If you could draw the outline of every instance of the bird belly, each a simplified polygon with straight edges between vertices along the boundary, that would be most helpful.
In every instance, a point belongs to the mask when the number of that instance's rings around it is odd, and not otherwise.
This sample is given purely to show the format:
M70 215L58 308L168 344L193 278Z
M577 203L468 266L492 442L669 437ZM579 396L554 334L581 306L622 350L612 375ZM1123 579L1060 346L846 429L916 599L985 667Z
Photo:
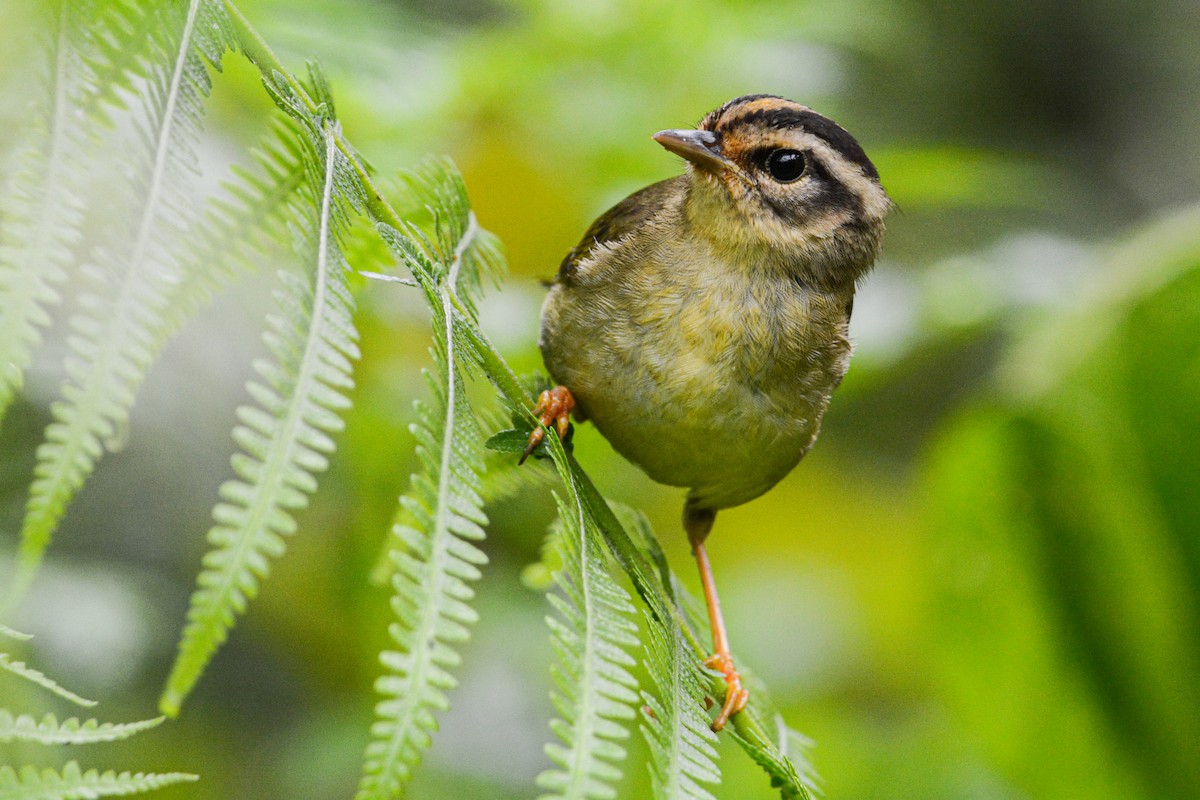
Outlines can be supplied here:
M849 352L843 326L811 325L812 304L791 284L778 291L735 280L707 283L703 295L687 288L687 276L681 276L681 287L657 284L652 293L630 281L625 298L615 297L611 284L604 291L554 287L543 312L542 350L552 375L574 392L580 408L617 450L658 482L688 488L697 507L719 509L744 503L765 492L786 475L813 446L830 395L847 367Z

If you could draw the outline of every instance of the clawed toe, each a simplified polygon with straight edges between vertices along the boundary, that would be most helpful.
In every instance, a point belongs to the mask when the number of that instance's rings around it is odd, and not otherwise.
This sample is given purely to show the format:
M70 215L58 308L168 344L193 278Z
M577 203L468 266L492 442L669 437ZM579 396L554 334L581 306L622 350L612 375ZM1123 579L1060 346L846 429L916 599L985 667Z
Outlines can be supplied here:
M526 447L518 463L523 464L528 457L537 448L544 438L545 428L553 424L560 438L565 438L569 429L570 415L575 406L575 399L567 387L560 385L541 393L533 410L533 414L538 416L539 424L531 433Z
M715 732L720 732L725 726L731 717L743 710L748 702L749 692L744 686L731 658L727 654L717 653L705 660L704 666L723 673L727 687L726 694L722 708L713 722L711 728Z

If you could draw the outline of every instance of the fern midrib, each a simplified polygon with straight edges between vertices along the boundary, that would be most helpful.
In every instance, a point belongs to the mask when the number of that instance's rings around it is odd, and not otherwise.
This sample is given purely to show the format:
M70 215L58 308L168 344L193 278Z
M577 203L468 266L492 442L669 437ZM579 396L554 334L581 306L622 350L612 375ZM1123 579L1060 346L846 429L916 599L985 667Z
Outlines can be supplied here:
M149 243L151 232L158 215L158 203L165 184L164 176L170 150L170 141L175 123L175 111L182 89L186 63L191 51L191 39L200 5L205 0L191 0L187 17L181 36L177 54L155 147L155 157L146 201L131 259L134 265L140 264Z
M304 350L284 424L277 441L292 444L272 449L264 467L264 490L256 492L254 505L247 509L247 522L242 526L244 530L256 531L266 526L265 517L269 512L284 476L284 467L289 463L296 432L303 419L304 394L300 390L311 382L319 359L318 352L321 344L322 312L327 302L328 256L329 233L332 222L332 203L334 162L333 141L326 122L326 168L323 182L319 218L318 250L310 318ZM254 546L254 536L239 536L233 552L234 559L231 563L240 567L222 570L222 580L217 588L215 601L207 605L209 613L203 617L218 619L226 606L241 566Z
M65 278L64 271L47 258L44 266L50 269L24 269L33 278L27 285L19 281L14 283L18 290L6 308L0 310L0 362L5 374L0 375L0 418L4 414L25 365L20 365L13 359L23 347L36 339L35 326L31 319L39 300L46 300L51 291L49 287ZM49 188L55 185L59 177L65 115L65 85L68 3L61 3L55 56L52 76L53 92L50 137L46 150L43 173L44 179L34 213L35 232L28 250L44 253L46 241L52 239L54 215L48 213L52 200ZM17 308L20 324L7 316ZM29 286L29 292L20 291L21 286Z
M27 715L19 717L0 710L0 742L5 743L17 741L32 742L45 745L81 744L119 741L147 729L155 727L163 721L164 717L129 723L100 723L93 718L81 723L78 719L70 719L60 722L52 716L39 721Z
M668 797L682 796L683 761L681 757L683 733L686 727L682 705L685 700L684 688L686 684L685 671L689 668L686 660L687 654L681 652L679 637L674 630L669 630L672 664L671 676L672 684L664 689L662 701L671 703L670 747L668 754L670 769L667 783Z
M70 3L64 0L61 5L53 78L54 94L50 141L46 153L46 188L55 186L61 167L60 155L63 150L64 131L66 116L66 98L68 81L65 80L67 55L69 44L67 18ZM44 242L52 239L55 218L46 212L51 200L50 191L42 191L37 215L36 251L40 251ZM57 275L45 277L58 278L62 273L56 270Z
M432 641L447 571L445 567L450 534L448 522L450 482L452 478L453 444L457 413L457 349L454 334L454 310L449 296L455 291L462 258L474 238L477 227L472 213L469 218L468 227L454 249L453 261L447 275L445 290L441 295L445 323L447 387L438 480L438 488L434 530L431 535L432 548L429 561L433 583L429 593L435 600L424 607L419 626L413 631L421 653L411 652L410 683L422 686L422 679L429 667L433 655ZM394 727L381 762L387 764L397 762L412 724ZM404 709L413 708L419 700L413 692L404 702ZM397 714L396 718L412 723L413 717L409 714ZM390 770L383 770L382 774L391 775Z
M176 106L200 0L192 0L182 35L166 102L161 116L150 183L139 224L138 235L110 317L112 333L90 340L99 345L97 357L88 365L80 396L86 400L111 399L104 386L121 386L124 381L115 368L128 337L140 327L130 309L135 291L142 283L150 232L157 217ZM53 464L52 472L39 478L33 488L44 487L38 495L31 494L26 517L22 527L21 556L18 574L9 596L10 601L23 593L40 561L43 550L75 490L71 485L91 469L95 461L83 448L83 443L95 435L95 422L105 417L103 408L94 403L77 406L77 413L66 423L60 418L53 423L66 429L67 434L55 449L55 456L38 465Z
M572 749L572 767L568 773L575 779L570 788L574 794L569 796L586 797L583 787L591 777L590 772L584 769L594 748L592 742L596 737L593 723L594 713L592 706L596 705L594 698L597 673L595 666L598 633L594 624L591 606L593 592L587 541L586 514L572 475L571 490L579 515L578 521L581 586L584 608L585 641L584 654L584 669L581 684L584 688L581 698L581 707L576 717L576 740Z

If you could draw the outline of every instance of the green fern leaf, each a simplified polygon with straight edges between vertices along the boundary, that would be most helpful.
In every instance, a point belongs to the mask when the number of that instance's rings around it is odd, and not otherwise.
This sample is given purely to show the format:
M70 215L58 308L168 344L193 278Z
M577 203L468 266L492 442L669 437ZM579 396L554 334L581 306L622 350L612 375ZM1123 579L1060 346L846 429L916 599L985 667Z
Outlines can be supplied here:
M71 354L66 363L67 379L62 388L62 400L51 407L54 418L41 444L22 528L18 569L9 597L10 604L26 590L67 505L126 422L136 390L153 360L155 333L162 325L165 300L179 279L179 266L172 247L189 221L186 204L177 200L179 172L185 172L211 83L205 60L217 64L230 39L222 7L213 0L191 0L181 17L176 4L158 4L153 13L163 14L159 57L148 62L147 123L139 130L147 146L137 185L133 228L113 231L121 237L106 247L97 247L83 271L87 286L80 300L81 313L72 319Z
M698 663L708 654L695 630L707 630L707 624L696 600L689 595L669 571L648 526L630 528L643 541L635 541L572 456L565 452L556 434L551 431L546 439L561 479L582 497L584 511L630 578L639 594L653 614L671 613L671 623L687 640ZM811 800L813 782L809 776L802 776L766 733L764 707L769 707L765 694L740 661L743 677L750 682L751 696L748 706L733 718L727 731L743 749L768 775L772 785L780 789L783 800ZM709 671L709 692L718 697L724 689L723 680L715 673Z
M182 773L155 774L107 771L103 773L93 770L84 771L73 761L67 763L60 772L51 769L37 770L32 767L25 767L19 772L8 766L0 766L0 800L90 800L94 798L140 794L176 784L198 780L198 776Z
M807 757L807 750L811 743L806 737L788 728L772 705L766 688L746 665L733 654L744 684L750 691L750 704L735 717L727 732L768 775L773 786L779 789L783 800L809 800L820 794L819 779ZM672 594L676 599L678 630L687 633L694 642L697 638L696 631L707 631L709 623L704 603L692 595L675 576L670 575ZM647 521L629 528L641 541L654 541ZM724 688L723 680L711 671L710 685L716 685L720 691ZM772 728L777 732L777 740L769 739L769 732Z
M331 435L342 430L341 413L350 405L345 393L352 389L352 361L358 358L357 335L352 323L353 301L346 282L347 269L338 244L338 232L344 220L347 197L339 187L339 174L348 168L336 145L335 122L315 119L311 132L319 135L310 158L311 175L303 190L313 193L311 218L298 223L306 234L312 275L306 280L286 271L279 274L284 288L275 294L281 314L269 318L270 328L264 337L276 360L254 364L263 382L249 382L247 389L259 405L240 407L234 437L243 450L231 460L239 479L223 484L208 539L211 545L190 604L178 654L160 701L161 711L175 716L189 692L268 572L270 559L283 555L286 537L296 530L292 512L305 506L309 495L316 490L316 473L324 470L335 445Z
M712 800L712 795L701 784L717 785L721 780L716 764L716 736L712 731L703 704L706 683L694 654L681 632L675 628L665 628L658 617L646 611L649 645L645 663L656 692L642 692L648 712L641 728L652 754L651 771L655 797L695 800Z
M720 772L717 766L716 737L703 704L709 681L684 630L674 622L675 617L669 608L663 607L659 595L652 595L658 607L644 609L649 644L643 661L653 685L653 692L643 691L645 718L640 727L651 751L651 776L656 798L712 800L713 795L703 786L720 784ZM615 506L613 510L625 529L653 555L658 549L648 521L639 511L623 506Z
M142 0L69 0L68 5L90 10L86 16L95 20L87 25L87 46L81 49L80 54L88 69L88 78L82 89L77 105L80 117L113 127L112 113L127 111L129 98L138 97L143 88L138 84L145 77L147 62L155 58L155 49L160 47L163 19L159 14L149 13L149 5Z
M548 595L562 619L548 618L558 662L553 671L559 691L551 697L562 718L551 726L565 746L547 745L547 754L561 769L545 771L538 778L537 785L552 792L544 798L608 798L617 796L612 784L622 776L618 764L625 758L625 748L617 743L628 737L627 721L633 718L637 684L629 670L635 662L627 650L639 646L629 597L608 572L606 558L594 534L589 534L578 509L560 502L562 570L554 577L566 600L554 594Z
M66 280L83 215L80 179L86 172L80 162L89 126L73 113L77 105L77 88L82 79L79 52L88 19L83 10L64 0L43 5L45 47L44 54L42 98L29 117L34 124L20 148L15 170L0 201L0 295L0 420L22 384L23 375L41 338L40 330L51 322L46 309L61 302L57 287Z
M96 701L86 699L64 688L43 673L26 665L22 662L12 661L7 653L0 652L0 669L36 684L49 691L69 701L81 706L87 707L96 706Z
M437 727L435 714L450 707L446 692L458 685L451 672L461 660L453 647L467 638L477 616L469 604L475 593L468 584L478 579L486 557L472 542L484 538L481 432L465 394L462 376L477 364L474 351L459 330L463 317L452 300L461 289L468 298L479 285L480 272L497 268L493 242L478 227L470 213L460 178L447 162L428 164L412 177L411 190L436 208L433 242L412 226L403 232L381 225L380 235L411 270L433 309L435 376L428 376L434 399L432 405L418 404L418 422L413 427L423 471L413 477L410 492L401 499L399 516L390 539L390 556L394 565L392 606L397 618L388 629L398 649L380 655L387 672L376 681L376 690L386 698L378 706L357 795L359 800L394 798L404 788Z
M60 723L53 714L48 714L39 721L28 715L14 716L9 712L0 708L0 742L6 743L16 741L32 742L46 745L81 744L117 741L161 724L165 717L123 724L101 723L94 718L82 722L76 718L70 718Z
M813 740L788 726L781 714L772 712L777 732L777 750L782 757L794 765L803 786L813 795L821 795L820 778L808 756L814 745ZM756 684L754 688L761 692L766 691L760 684Z
M26 641L33 638L33 636L13 629L1 623L0 624L0 635L20 641Z
M627 650L639 646L630 598L609 574L602 536L573 477L564 474L567 498L558 497L562 569L554 577L565 598L548 595L562 619L548 618L559 661L553 673L560 692L551 696L562 717L550 726L566 746L547 745L547 754L560 768L543 772L536 783L551 792L546 799L615 798L613 784L623 774L617 765L625 758L625 748L618 743L629 735L626 723L633 718L638 686L629 669L636 663ZM567 464L566 455L556 435L546 439L557 464Z
M194 224L181 248L183 263L179 279L166 298L162 322L156 331L150 345L155 358L166 343L210 298L240 275L255 272L265 260L264 253L288 239L286 222L296 215L295 200L306 176L301 142L294 127L277 116L270 121L269 131L251 154L253 162L249 168L232 167L232 178L223 183L222 191L210 199L204 217Z

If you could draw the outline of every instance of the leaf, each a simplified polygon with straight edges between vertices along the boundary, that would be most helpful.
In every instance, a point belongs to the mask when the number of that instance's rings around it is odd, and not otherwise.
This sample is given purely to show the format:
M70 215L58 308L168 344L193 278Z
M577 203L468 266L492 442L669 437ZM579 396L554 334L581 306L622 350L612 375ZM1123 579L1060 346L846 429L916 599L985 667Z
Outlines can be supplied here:
M524 451L529 438L529 433L513 429L499 432L490 437L485 444L487 448L495 451L509 453L520 453Z
M307 278L281 271L282 289L275 292L280 314L270 317L265 339L276 360L256 362L255 368L264 382L249 382L247 389L259 405L239 407L234 438L243 450L231 460L238 478L221 486L221 500L213 510L214 527L207 534L211 545L192 597L177 656L160 701L160 710L173 717L194 685L269 570L270 559L283 555L286 537L296 530L292 512L307 505L307 496L317 489L315 474L325 469L335 446L332 436L344 426L340 415L350 404L345 395L353 386L351 361L358 358L357 335L352 323L353 302L346 281L348 270L338 246L338 233L349 201L341 183L346 161L337 148L333 121L308 120L315 150L307 190L312 192L311 219L300 222L311 273Z
M628 737L627 721L633 718L637 684L630 671L635 662L628 650L639 645L628 596L608 572L605 556L594 533L589 535L577 510L560 501L560 547L564 566L554 577L565 599L553 593L548 596L560 617L547 617L558 662L552 670L559 691L551 697L561 716L550 725L565 746L547 745L547 755L561 767L541 773L536 783L551 792L545 798L605 798L617 796L612 784L622 776L617 764L624 760L627 751L618 742Z
M712 795L706 787L720 784L720 772L717 766L717 735L713 732L704 704L709 681L684 631L673 623L674 617L668 608L659 607L654 610L644 609L648 643L643 660L654 691L641 691L645 703L641 729L651 752L650 770L656 798L675 798L693 800L712 800ZM636 540L646 542L655 541L648 520L638 511L619 505L614 511L626 529L633 532Z
M478 246L489 246L470 216L461 180L448 164L427 167L412 184L413 192L439 205L433 243L416 229L381 228L381 236L410 269L433 307L434 374L427 374L434 400L431 404L417 403L418 421L412 426L423 468L404 497L389 542L389 556L394 565L391 604L397 618L388 630L398 649L380 654L386 671L376 682L376 690L386 698L378 705L357 794L358 799L398 797L437 728L436 715L450 707L446 692L458 685L451 672L461 661L453 645L466 640L478 616L469 604L475 594L468 583L477 580L487 557L472 542L484 538L482 455L478 425L466 397L462 376L478 361L471 346L457 329L462 319L450 298L456 287L469 288L479 280L472 273L491 264L475 253Z
M39 721L28 715L14 716L9 712L0 708L0 742L24 741L46 745L81 744L117 741L161 724L165 717L123 724L101 723L94 718L82 722L76 718L70 718L59 723L54 715L48 714Z
M543 798L615 798L614 783L622 774L617 766L627 753L618 742L628 736L627 721L633 718L637 684L630 671L634 661L627 649L639 646L629 597L608 572L601 536L572 477L567 477L567 498L557 497L559 507L560 547L564 567L554 577L566 600L554 594L548 595L561 618L546 618L553 634L552 640L559 660L553 672L559 692L551 696L561 716L550 725L565 746L547 745L547 754L560 767L539 774L537 784L552 793ZM565 463L566 453L556 435L546 437L557 464Z
M26 641L32 639L32 635L23 633L0 623L0 635L20 641Z
M139 794L176 784L198 780L198 776L182 773L140 773L89 770L85 772L73 761L67 763L60 772L52 769L39 770L26 766L19 773L10 766L0 766L0 800L81 800L112 796Z
M130 186L118 187L113 196L129 195L128 227L116 224L109 232L111 243L95 247L82 271L84 290L79 302L81 311L71 319L70 351L60 400L50 407L54 418L39 449L21 533L17 573L6 600L13 604L26 590L67 507L106 448L112 449L127 421L135 393L155 356L155 331L162 325L165 301L181 276L173 245L191 221L190 204L182 200L180 175L186 173L210 84L205 59L216 64L229 40L221 8L212 0L191 0L181 17L175 4L160 4L150 13L161 14L146 67L146 120L136 127L143 147L128 148L137 154Z
M153 18L124 0L97 2L90 0L51 0L37 5L42 24L42 63L37 65L40 99L26 116L27 127L19 133L15 166L0 201L0 347L0 420L20 387L34 349L41 340L40 329L52 322L47 310L61 301L58 288L77 268L74 256L85 214L84 185L98 140L97 130L112 123L107 113L117 91L131 87L146 36L132 21ZM124 31L133 35L122 41Z
M50 678L39 671L28 666L21 662L12 661L7 653L0 652L0 668L17 676L36 684L53 693L80 706L89 707L96 705L96 701L86 699L64 688Z
M706 629L698 603L686 593L672 574L670 584L664 583L661 571L652 565L573 457L565 452L555 432L547 435L548 446L561 476L579 488L587 512L603 535L610 550L624 569L652 613L671 613L672 623L688 641L698 662L707 656L706 648L695 633L695 629ZM798 773L794 764L782 754L768 736L765 721L769 707L761 687L755 684L744 663L737 661L735 653L735 661L751 689L750 701L744 710L734 716L726 730L770 778L772 786L779 788L783 798L812 798L812 777ZM724 687L722 679L709 671L709 693L720 697ZM639 535L650 533L645 527ZM694 615L698 621L688 619Z

